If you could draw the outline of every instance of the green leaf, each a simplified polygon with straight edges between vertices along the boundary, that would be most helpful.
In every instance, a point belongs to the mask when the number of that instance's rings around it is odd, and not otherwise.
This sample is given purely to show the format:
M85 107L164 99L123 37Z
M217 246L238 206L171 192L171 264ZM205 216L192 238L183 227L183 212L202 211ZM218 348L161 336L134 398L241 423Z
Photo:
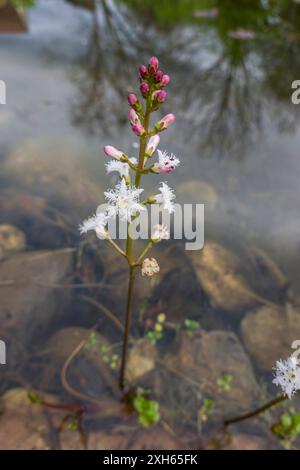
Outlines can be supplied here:
M198 321L189 319L187 319L184 321L184 325L186 328L187 329L191 331L194 331L200 328L200 323Z
M27 395L29 400L30 400L31 403L36 404L41 404L42 402L42 401L38 394L34 391L29 391Z

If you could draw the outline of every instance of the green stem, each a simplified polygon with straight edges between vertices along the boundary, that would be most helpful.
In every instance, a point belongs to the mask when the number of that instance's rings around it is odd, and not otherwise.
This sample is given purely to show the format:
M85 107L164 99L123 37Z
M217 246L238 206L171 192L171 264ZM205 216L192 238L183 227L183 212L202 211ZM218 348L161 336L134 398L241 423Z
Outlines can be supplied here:
M278 404L287 399L288 398L282 395L268 402L264 405L251 412L241 415L238 416L230 419L224 420L224 425L227 426L256 416L264 412L270 408L277 405Z
M134 267L130 266L129 278L128 291L127 301L126 318L124 336L122 355L122 360L120 374L120 382L119 384L122 391L125 385L125 376L127 357L128 347L128 343L130 327L131 320L132 306L132 299L134 279Z
M140 264L143 258L151 247L152 247L153 243L153 242L151 239L146 246L137 260L135 264L138 265Z
M122 358L119 383L121 390L124 390L128 347L128 343L132 310L132 302L134 282L134 274L135 266L131 266L132 260L132 249L133 241L129 233L130 224L128 224L127 231L126 256L130 266L129 271L129 282L128 287L127 302L125 326L123 345ZM146 145L147 145L149 122L150 124L150 98L147 99L145 115L143 126L146 132L146 135L140 138L139 161L138 165L139 171L136 172L135 183L135 187L139 187L141 180L142 173L144 165Z

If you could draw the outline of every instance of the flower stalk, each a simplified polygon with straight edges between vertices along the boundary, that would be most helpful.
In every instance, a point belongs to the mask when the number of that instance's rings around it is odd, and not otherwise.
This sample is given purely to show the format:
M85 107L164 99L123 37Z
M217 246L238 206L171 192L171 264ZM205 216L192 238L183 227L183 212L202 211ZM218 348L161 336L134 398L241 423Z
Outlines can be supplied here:
M141 202L140 195L143 191L141 184L142 176L151 173L157 174L168 173L179 165L179 160L172 154L158 150L158 161L146 167L147 160L153 158L160 140L159 133L165 130L174 122L175 118L174 114L168 114L154 125L151 130L151 114L159 109L167 98L167 94L163 88L170 82L170 77L159 70L159 60L155 57L151 57L147 66L143 65L139 67L140 92L145 102L145 108L134 93L129 93L128 102L130 109L128 114L132 132L139 137L139 146L138 161L120 150L110 145L104 146L104 154L112 159L106 165L107 173L118 172L121 179L114 189L107 190L104 194L108 202L108 207L104 210L99 206L95 215L84 221L79 228L81 233L85 233L90 230L94 230L99 238L106 239L115 250L128 261L129 273L125 323L122 356L119 383L120 387L123 391L125 387L126 368L133 299L135 273L137 268L141 266L141 275L151 277L159 272L158 262L153 258L145 260L145 256L154 244L169 238L169 233L166 226L156 226L155 231L137 259L133 255L133 240L130 234L131 223L138 217L139 213L145 210L147 205L158 203L160 209L166 210L171 214L174 210L174 193L165 181L161 183L158 194L151 195ZM118 218L127 223L127 234L126 247L124 251L112 240L106 227L110 218ZM130 169L134 175L134 180L130 174Z

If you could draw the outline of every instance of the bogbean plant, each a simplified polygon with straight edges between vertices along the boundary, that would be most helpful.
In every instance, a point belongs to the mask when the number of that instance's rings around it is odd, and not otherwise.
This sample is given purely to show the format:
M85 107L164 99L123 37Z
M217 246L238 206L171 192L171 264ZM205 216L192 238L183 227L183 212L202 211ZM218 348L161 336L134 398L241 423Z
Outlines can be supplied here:
M165 89L171 78L159 69L159 60L155 57L151 57L147 66L141 65L138 72L141 100L133 92L128 95L129 112L128 116L132 131L139 139L138 159L128 156L125 152L110 145L104 146L104 154L111 159L106 164L107 173L117 172L119 180L115 187L104 193L107 203L106 208L99 206L95 214L83 222L79 228L82 234L94 229L99 239L104 239L127 261L129 269L126 314L120 372L120 388L124 390L128 344L132 307L135 274L137 269L141 269L141 275L151 278L160 271L157 259L145 257L153 245L163 240L169 239L169 231L165 225L156 225L153 229L150 239L141 253L135 258L133 254L133 241L130 230L131 225L140 213L150 204L158 204L163 211L174 212L174 192L166 182L161 182L157 192L141 201L141 195L144 191L141 187L142 176L153 174L167 174L178 166L180 162L174 155L158 149L161 132L165 131L175 120L174 114L170 113L152 124L151 117L154 112L159 110L168 97ZM298 358L299 351L286 360L276 362L274 383L282 388L283 394L255 410L240 416L223 421L226 426L255 416L293 396L300 388L300 364ZM139 414L141 424L146 426L159 420L158 404L141 394L136 397L134 405ZM278 436L294 438L300 433L299 416L296 412L282 415L280 422L273 425L273 430ZM118 218L127 223L127 233L126 245L123 250L111 237L107 228L109 220ZM148 339L154 343L161 338L165 317L162 321L158 321L155 329L148 333ZM227 374L217 381L218 392L230 391L232 376ZM193 320L186 320L184 326L191 335L201 326ZM105 361L111 362L114 369L117 364L117 356L109 357L106 352L102 351ZM211 403L207 400L202 411L206 419L211 411Z
M154 227L150 239L141 253L136 259L133 254L133 241L130 231L131 225L138 215L150 204L158 204L160 209L170 213L174 212L174 192L166 182L161 182L157 192L141 201L141 194L145 191L141 188L142 176L152 174L159 175L168 173L179 165L179 160L174 155L158 149L161 132L165 131L175 120L175 115L170 113L152 124L151 117L154 112L158 111L167 98L167 93L165 89L170 80L169 76L159 69L159 60L155 57L151 57L147 66L143 65L139 67L138 76L140 84L141 101L134 92L128 95L129 112L128 116L132 131L139 139L139 147L138 160L128 155L123 151L109 145L104 146L104 154L111 159L106 164L107 173L116 172L119 176L119 180L115 187L103 193L108 203L105 209L101 206L97 209L96 214L84 221L79 228L82 234L94 229L98 238L107 240L112 246L128 263L129 275L125 327L120 374L120 387L124 390L125 382L125 374L133 296L135 274L137 269L141 269L141 274L150 278L159 272L160 268L155 258L147 258L146 255L153 245L165 239L169 239L169 232L167 227L159 224ZM127 223L127 235L126 245L123 250L111 237L107 227L109 220L118 218Z

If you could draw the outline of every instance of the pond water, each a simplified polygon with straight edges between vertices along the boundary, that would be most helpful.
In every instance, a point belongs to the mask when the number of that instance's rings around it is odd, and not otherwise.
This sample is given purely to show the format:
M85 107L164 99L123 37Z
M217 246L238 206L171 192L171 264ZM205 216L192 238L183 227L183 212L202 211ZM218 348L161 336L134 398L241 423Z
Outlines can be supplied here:
M26 12L27 33L0 35L1 79L7 83L7 104L0 108L1 144L0 223L14 225L26 235L26 250L20 254L6 253L4 231L0 232L1 251L0 282L2 296L0 335L7 343L7 366L0 366L3 412L0 416L0 447L82 448L74 422L66 420L63 432L56 431L65 413L45 410L51 432L37 436L44 407L30 408L23 390L33 389L52 402L84 403L97 409L83 414L82 427L91 448L221 448L268 448L297 447L297 439L290 442L279 440L269 429L288 405L223 432L221 419L255 408L279 392L272 383L272 368L278 358L289 356L291 342L300 338L300 270L299 266L300 234L299 204L300 190L300 107L291 102L292 82L300 78L300 3L295 1L165 0L159 2L131 0L74 1L40 0ZM110 143L135 156L137 149L127 121L126 95L137 88L136 69L153 54L159 56L163 69L172 76L164 111L176 113L176 125L162 135L162 146L180 157L182 165L166 179L176 189L179 201L205 203L205 247L203 252L185 252L182 242L163 242L155 251L162 271L157 282L137 281L132 332L132 382L160 404L160 423L141 432L135 413L118 405L117 377L127 285L127 270L106 245L88 237L85 244L77 232L77 225L94 210L113 180L106 175L102 147ZM161 313L166 315L161 339L153 335ZM8 410L17 404L25 411L11 419ZM72 352L84 338L89 344L73 357ZM158 181L151 176L144 189L150 189ZM7 442L3 431L8 424L12 435ZM29 432L26 426L31 418L35 424ZM22 425L28 440L23 444Z

